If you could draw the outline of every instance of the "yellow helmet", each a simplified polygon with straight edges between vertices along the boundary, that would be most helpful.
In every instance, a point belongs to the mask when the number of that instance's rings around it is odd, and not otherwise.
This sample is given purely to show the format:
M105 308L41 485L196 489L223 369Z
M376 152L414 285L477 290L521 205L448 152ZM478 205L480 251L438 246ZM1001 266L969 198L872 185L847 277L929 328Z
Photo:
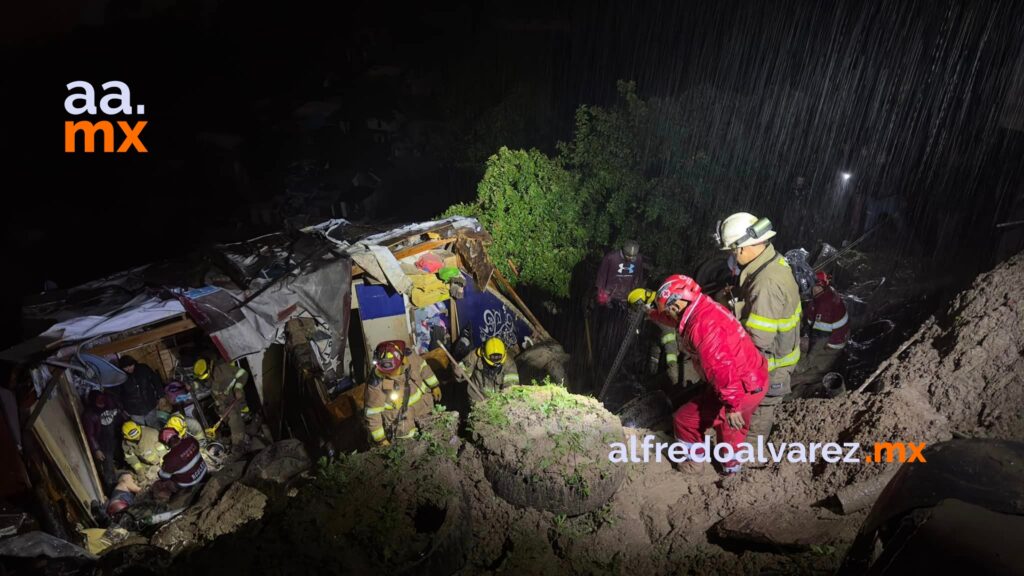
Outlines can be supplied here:
M122 433L125 439L134 442L141 440L142 431L141 427L133 421L129 420L122 425Z
M184 437L187 430L187 426L183 417L180 414L176 413L170 416L165 425L165 428L170 428L177 432L180 437Z
M193 369L194 376L199 380L205 380L209 378L210 374L210 370L209 363L205 359L201 358L195 362Z
M630 306L640 302L648 306L654 305L656 295L654 291L642 288L636 288L629 293L627 297L627 301Z
M503 341L495 336L486 340L483 345L477 349L477 353L485 362L491 366L498 366L504 364L506 357L506 347Z

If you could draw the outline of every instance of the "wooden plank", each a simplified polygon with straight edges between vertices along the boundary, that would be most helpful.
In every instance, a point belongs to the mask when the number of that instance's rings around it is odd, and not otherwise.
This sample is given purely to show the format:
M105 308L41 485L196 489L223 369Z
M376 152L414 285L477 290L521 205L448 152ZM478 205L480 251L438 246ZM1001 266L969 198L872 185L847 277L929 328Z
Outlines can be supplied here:
M159 341L166 337L196 328L195 324L190 318L184 317L176 321L153 328L142 333L90 348L86 350L90 354L101 356L123 352Z
M79 433L79 437L88 455L87 462L96 486L102 487L103 483L100 478L93 459L92 451L85 433L83 424L80 417L79 412L80 407L76 401L70 385L66 377L67 373L65 371L65 377L61 377L61 389L73 415L75 426Z
M494 267L494 277L498 280L498 284L503 294L512 299L521 310L529 319L540 333L549 339L550 336L542 325L532 312L521 299L498 268Z
M447 239L431 240L393 252L395 259L400 259L438 248L454 242L453 238ZM352 277L363 274L365 270L358 266L353 264L351 273Z

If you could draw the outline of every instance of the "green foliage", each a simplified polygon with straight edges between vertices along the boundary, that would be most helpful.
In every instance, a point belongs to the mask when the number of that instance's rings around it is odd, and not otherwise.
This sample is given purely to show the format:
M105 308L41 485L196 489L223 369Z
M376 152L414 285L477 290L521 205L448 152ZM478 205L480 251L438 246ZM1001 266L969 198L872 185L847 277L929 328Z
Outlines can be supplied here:
M565 478L566 485L573 490L585 498L590 496L589 485L587 481L579 471L579 470L574 469L573 473Z
M476 203L453 205L443 216L461 215L475 217L493 235L494 243L488 248L491 258L513 284L524 283L561 296L567 296L572 268L585 256L588 237L583 224L583 205L574 192L574 178L557 163L537 150L510 150L504 147L488 159L484 176L478 186Z
M695 136L691 126L700 125L701 107L678 101L639 98L634 82L618 82L619 100L610 107L582 106L576 112L573 140L557 144L558 155L553 160L536 150L513 150L503 147L488 160L475 203L453 205L445 214L476 217L495 239L489 250L494 262L514 284L521 283L560 296L567 296L572 268L589 255L598 256L600 247L619 244L627 238L637 238L646 257L657 265L655 276L687 268L708 246L708 221L713 222L716 196L746 192L750 174L724 170L705 148L703 139ZM513 272L510 259L519 273Z

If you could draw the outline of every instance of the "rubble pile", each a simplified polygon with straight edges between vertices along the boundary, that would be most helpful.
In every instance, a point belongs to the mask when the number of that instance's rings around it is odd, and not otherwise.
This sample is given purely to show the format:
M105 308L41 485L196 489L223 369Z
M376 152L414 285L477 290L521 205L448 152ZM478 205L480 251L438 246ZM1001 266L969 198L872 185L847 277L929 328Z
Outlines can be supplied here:
M423 428L421 439L321 463L316 480L303 487L281 513L271 514L176 560L191 573L253 572L302 573L487 573L574 574L834 571L868 509L842 514L834 497L843 487L891 473L896 463L774 463L725 480L715 474L681 474L665 461L606 466L608 443L651 434L671 442L671 431L624 427L598 403L553 386L515 387L478 405L468 420L470 442L463 442L455 431L454 413L439 416L442 425ZM879 367L865 390L834 398L795 399L780 406L772 443L860 443L864 454L874 442L894 441L935 443L956 435L1024 440L1024 390L1017 377L1024 372L1024 257L1018 256L980 278ZM207 515L238 525L225 501L235 491L247 492L241 484L211 488L219 494ZM278 467L292 474L302 466L284 461L274 467L260 466L258 476ZM216 532L196 525L193 530L211 538Z

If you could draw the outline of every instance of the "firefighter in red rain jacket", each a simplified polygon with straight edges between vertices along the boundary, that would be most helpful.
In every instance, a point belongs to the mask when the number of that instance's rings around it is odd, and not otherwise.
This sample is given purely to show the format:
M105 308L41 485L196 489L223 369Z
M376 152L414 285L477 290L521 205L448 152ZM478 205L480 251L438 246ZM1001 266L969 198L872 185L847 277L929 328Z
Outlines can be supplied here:
M819 270L812 292L813 298L806 312L806 322L811 328L807 354L797 369L800 380L805 382L818 381L829 371L841 355L846 345L849 333L849 319L846 306L841 297L831 284L831 276Z
M769 380L766 360L737 319L723 306L701 294L700 286L688 276L675 275L668 278L657 292L657 309L677 321L683 349L693 361L694 366L705 386L699 396L678 409L673 419L676 439L687 446L691 457L702 449L695 445L702 441L702 433L711 426L716 432L720 443L730 444L735 451L747 436L753 412L767 393ZM725 474L737 474L741 466L737 460L722 463ZM684 470L697 471L703 465L692 460L683 465Z

